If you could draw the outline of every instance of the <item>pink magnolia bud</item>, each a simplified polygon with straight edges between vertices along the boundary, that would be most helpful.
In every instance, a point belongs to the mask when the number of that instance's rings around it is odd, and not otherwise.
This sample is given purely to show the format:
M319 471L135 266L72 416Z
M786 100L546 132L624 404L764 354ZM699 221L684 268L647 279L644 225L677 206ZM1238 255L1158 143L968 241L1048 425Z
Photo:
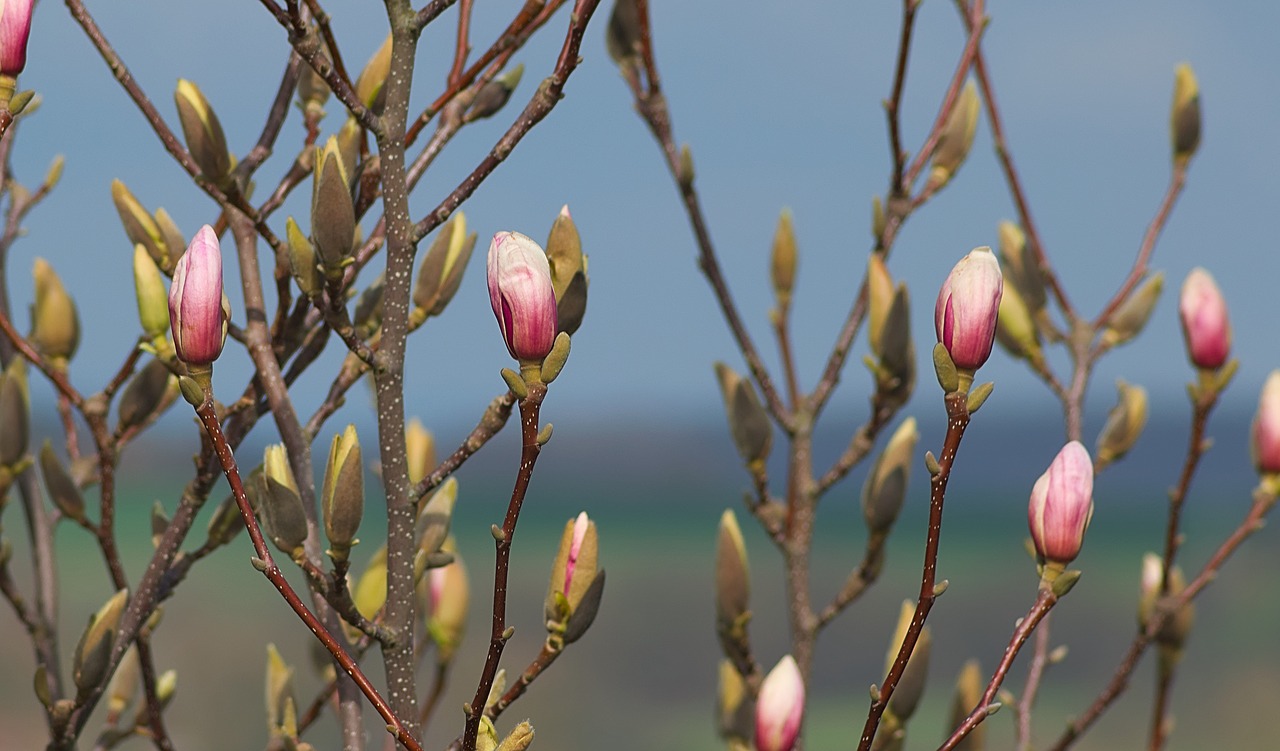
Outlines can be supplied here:
M545 358L552 348L557 332L557 309L549 264L545 253L535 241L520 233L504 231L494 235L487 258L487 277L491 303L509 352L516 360L538 362Z
M1183 332L1191 362L1198 368L1206 370L1215 370L1221 367L1228 358L1232 338L1226 303L1211 275L1198 266L1189 273L1182 287L1179 310Z
M33 0L0 0L0 75L16 77L25 67L32 12Z
M222 350L226 335L228 314L224 309L221 254L218 238L210 226L204 225L196 234L175 267L168 298L170 319L177 356L186 363L193 365L207 365L217 359Z
M1064 446L1047 470L1036 482L1031 492L1029 507L1029 525L1035 548L1039 557L1047 561L1065 565L1078 555L1092 514L1093 466L1087 450L1077 441L1071 441Z
M1252 427L1252 446L1255 465L1259 472L1265 474L1280 474L1280 370L1273 370L1265 381L1261 394L1258 411Z
M768 673L761 685L756 704L756 715L755 746L758 751L792 751L798 738L804 711L805 697L805 687L797 664L791 655L787 655Z
M1002 274L997 259L988 247L980 247L970 252L956 264L940 290L935 307L935 327L938 340L947 350L957 368L972 371L978 369L988 358L992 349L1003 286Z
M571 591L576 566L582 550L582 545L590 524L588 516L585 511L577 516L574 523L571 541L566 560L564 583L563 591L567 593Z

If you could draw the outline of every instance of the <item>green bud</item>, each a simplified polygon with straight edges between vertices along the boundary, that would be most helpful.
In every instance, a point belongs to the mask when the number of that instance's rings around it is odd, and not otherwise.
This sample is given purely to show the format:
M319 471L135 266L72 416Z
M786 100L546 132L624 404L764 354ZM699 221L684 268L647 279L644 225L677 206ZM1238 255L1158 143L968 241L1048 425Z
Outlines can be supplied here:
M441 314L459 288L465 269L478 237L475 233L468 235L466 231L466 219L463 212L458 211L438 232L425 256L413 292L414 314L423 319Z
M317 254L328 278L338 278L350 258L355 235L355 218L350 179L335 137L330 137L324 147L316 150L311 211L311 234Z
M584 316L587 303L587 291L589 282L587 258L582 251L580 235L566 204L561 209L554 222L545 246L552 277L552 284L557 306L558 331L572 336L580 326Z
M931 649L931 629L926 625L921 632L914 650L890 700L887 712L891 712L898 720L905 724L914 712L924 692ZM887 651L885 673L889 672L904 640L915 611L915 603L909 600L903 602L894 636Z
M996 339L1012 356L1028 360L1033 363L1042 361L1041 336L1029 309L1015 286L1011 284L1005 286L1000 302L996 330Z
M31 337L33 343L42 355L51 359L55 367L64 368L78 347L80 331L76 306L57 275L44 259L38 258L34 261L33 274L35 281L35 300L33 308L33 326Z
M908 400L914 388L916 373L915 348L911 337L909 294L905 283L900 283L895 292L881 331L879 367L877 371L877 390L885 404L900 405Z
M496 730L492 721L486 716L481 716L481 722L476 741L476 751L497 751L499 741Z
M425 428L420 420L413 418L409 422L406 428L406 453L409 482L413 485L420 483L436 466L437 462L434 437L430 431Z
M184 235L170 216L163 208L157 208L154 215L156 225L164 239L164 245L167 250L168 265L157 263L167 274L185 252L187 243Z
M60 154L55 156L48 169L43 184L46 192L54 189L60 181L65 167L65 157Z
M868 474L862 495L862 506L864 519L869 532L872 536L888 534L897 518L904 502L915 451L919 436L915 419L910 416L901 423L888 442Z
M175 93L175 100L181 125L189 152L205 178L220 186L225 186L233 165L233 159L229 152L223 130L217 117L203 94L194 83L180 78Z
M303 294L313 300L319 297L323 289L323 279L314 249L293 218L289 216L286 221L286 235L288 246L291 273Z
M456 477L450 477L432 493L419 514L415 524L415 528L419 537L419 550L428 555L434 554L440 551L448 535L458 490L458 483Z
M959 727L978 704L981 699L984 687L983 678L978 661L971 659L965 663L956 681L949 720L947 727ZM954 748L958 751L984 751L986 744L986 724L979 724Z
M364 497L363 468L360 448L354 425L348 425L342 434L333 438L323 483L322 506L325 531L330 543L329 555L336 561L346 560L349 549L358 541L354 538L362 520Z
M166 407L177 399L177 380L162 361L157 358L153 358L130 378L122 394L118 408L119 430L122 431L141 426L159 412L162 407Z
M552 349L542 363L540 370L540 377L543 383L548 384L554 381L559 375L567 361L570 351L571 343L570 336L561 330L557 335L553 343Z
M383 43L370 59L359 75L355 84L356 95L361 102L376 113L380 112L385 97L384 92L384 85L389 74L392 43L392 37L389 33Z
M306 114L318 120L324 116L323 106L331 94L331 90L323 78L310 65L302 64L297 84L298 104L299 108Z
M500 111L507 102L521 80L524 67L522 62L503 75L488 82L481 87L464 116L463 122L469 122L490 117Z
M733 439L742 459L750 466L763 463L771 450L772 428L769 419L750 381L740 376L724 363L716 362L714 366L721 389Z
M353 599L359 613L365 618L373 620L386 601L387 591L387 576L386 549L384 545L375 552L356 584L353 593Z
M1015 288L1028 310L1033 314L1039 313L1047 303L1043 277L1035 259L1028 251L1025 234L1019 226L1009 221L1001 221L998 226L999 248L1001 267L1006 290L1011 286Z
M790 305L795 278L798 254L796 241L793 228L792 213L789 209L782 209L773 240L770 269L772 286L780 309L786 309Z
M1124 300L1111 316L1101 336L1102 342L1109 347L1114 347L1129 341L1141 333L1152 313L1162 290L1164 277L1163 272L1157 272L1150 276Z
M893 282L881 253L873 253L869 256L866 279L868 291L868 304L867 313L869 346L872 352L878 358L883 358L882 344L884 327L896 293Z
M170 270L177 258L170 258L171 249L158 223L119 179L112 181L111 189L112 199L131 244L142 246L158 267ZM185 241L178 247L185 248Z
M122 589L117 592L92 616L78 643L73 656L73 679L78 691L78 696L83 697L100 685L105 678L116 630L128 599L128 590Z
M85 503L78 487L61 463L53 449L51 441L46 439L40 451L39 460L47 491L53 504L67 517L79 521L84 521Z
M109 715L119 717L132 703L137 694L141 684L141 666L135 647L130 647L124 654L109 683L106 693L106 699Z
M438 662L444 664L450 662L461 642L464 634L469 604L469 582L466 568L456 551L452 551L455 557L454 561L446 566L430 569L424 579L428 603L427 633L436 645Z
M747 691L745 680L731 661L723 658L719 665L719 676L717 696L717 723L719 736L726 740L735 739L744 743L752 736L754 725L754 703Z
M271 444L264 449L263 471L260 482L260 501L269 536L278 549L292 557L299 555L308 533L304 508L285 448L282 444Z
M625 73L640 66L640 36L639 15L635 0L615 0L606 32L606 49L611 58Z
M497 747L497 751L525 751L529 748L534 736L534 730L531 724L526 720L519 723L512 731Z
M965 161L973 143L981 104L974 81L969 80L960 94L941 132L940 137L932 155L929 183L936 190L947 184Z
M1175 70L1175 84L1170 123L1172 150L1175 165L1184 166L1196 152L1200 141L1201 129L1201 115L1198 83L1190 64L1180 63Z
M595 523L584 512L566 523L551 574L548 591L544 604L544 614L548 624L564 624L579 607L598 573L598 536Z
M136 297L140 320L144 334L152 341L165 336L169 329L168 293L160 270L143 244L136 244L133 265Z
M747 552L739 525L732 510L726 509L720 519L717 540L715 577L717 629L731 630L748 614L750 607L750 579Z
M29 443L29 400L27 386L25 358L13 357L8 365L0 375L0 467L11 468L20 462L26 454Z
M273 738L283 737L292 738L297 736L296 717L296 708L292 685L293 669L287 665L274 644L270 643L267 646L267 658L265 688L265 704L269 735Z
M1142 433L1147 421L1148 413L1148 402L1146 390L1139 385L1130 384L1122 380L1117 380L1118 401L1116 405L1109 411L1106 423L1100 432L1096 444L1095 455L1096 471L1123 457L1134 445Z

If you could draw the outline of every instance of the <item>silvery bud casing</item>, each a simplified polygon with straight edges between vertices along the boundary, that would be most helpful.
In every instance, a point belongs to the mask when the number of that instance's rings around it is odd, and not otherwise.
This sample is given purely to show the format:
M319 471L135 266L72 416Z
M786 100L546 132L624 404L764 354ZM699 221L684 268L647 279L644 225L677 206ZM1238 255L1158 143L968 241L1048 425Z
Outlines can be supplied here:
M78 348L80 329L76 307L58 275L44 259L36 258L33 265L33 275L35 282L35 300L33 305L31 341L40 353L51 360L55 367L64 368Z
M364 498L363 467L360 447L354 425L348 425L344 432L333 439L324 477L322 495L322 508L325 532L330 544L329 554L335 562L346 560L350 548L358 542L355 537L362 519Z
M772 441L772 426L751 382L738 374L725 364L717 361L714 365L721 391L732 436L741 457L749 467L762 467L770 452Z
M498 113L507 102L522 78L524 67L521 63L503 75L486 83L480 88L464 116L464 122L469 122L490 117Z
M1201 134L1201 114L1198 83L1191 66L1182 62L1175 70L1175 85L1171 109L1170 124L1172 150L1175 166L1184 167L1197 150Z
M39 455L39 462L50 499L63 515L77 521L85 521L85 503L78 487L58 458L52 447L52 442L46 438Z
M318 148L315 154L312 203L311 208L311 233L315 251L327 277L332 280L340 278L345 267L350 261L355 234L356 223L350 178L336 138L331 136L323 148Z
M932 155L929 185L931 190L940 189L949 182L965 161L973 143L981 104L974 81L970 79L960 93L952 111L942 129L939 139Z
M414 309L411 313L411 320L417 326L428 318L442 313L459 288L464 272L477 240L477 233L467 234L466 216L459 210L439 231L424 257L413 292Z
M546 247L557 308L557 331L573 336L580 326L585 314L589 281L587 256L582 251L580 234L566 204L558 214L550 231Z

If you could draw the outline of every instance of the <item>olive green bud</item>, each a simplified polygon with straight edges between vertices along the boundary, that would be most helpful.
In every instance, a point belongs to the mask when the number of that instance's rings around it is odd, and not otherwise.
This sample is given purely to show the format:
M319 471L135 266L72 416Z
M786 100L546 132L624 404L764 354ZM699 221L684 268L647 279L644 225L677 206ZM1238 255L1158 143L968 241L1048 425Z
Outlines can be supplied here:
M971 659L964 664L957 678L947 727L959 727L981 700L983 689L983 678L978 661ZM983 751L986 747L986 723L978 725L962 740L954 748L958 751Z
M639 12L634 0L615 0L606 32L606 46L609 56L625 73L640 66L640 49L641 39L640 35Z
M83 697L100 685L105 678L116 630L128 599L128 591L122 588L112 596L90 619L76 647L73 658L73 679L78 691L78 696Z
M158 267L170 270L177 258L170 258L171 249L158 223L120 180L114 179L111 186L112 199L123 225L126 235L132 244L142 246ZM185 248L185 240L178 247Z
M740 376L725 364L717 361L714 366L720 386L733 439L742 459L751 467L762 466L771 449L772 429L768 416L750 381Z
M424 579L428 603L427 633L436 646L438 663L445 664L451 660L460 644L464 635L469 605L469 581L465 566L454 550L454 562L445 566L430 569Z
M1028 251L1025 234L1019 226L1009 221L1001 221L997 229L999 241L1000 260L1005 289L1013 286L1032 315L1039 313L1045 306L1046 296L1043 277L1035 259Z
M435 468L437 462L434 437L430 431L425 428L419 419L413 418L409 422L406 428L406 453L408 478L411 484L416 485L424 480L427 474Z
M292 557L299 556L308 533L305 511L285 447L281 444L271 444L264 449L263 471L260 482L260 501L270 537L279 550Z
M127 710L134 700L136 696L141 683L141 667L139 658L135 647L130 647L123 655L107 687L106 696L108 711L110 716L117 717Z
M548 624L566 624L583 603L588 591L598 575L598 537L595 523L583 512L566 523L551 574L547 596L544 603L544 614Z
M136 297L140 321L144 333L151 341L164 337L169 329L168 293L160 270L144 245L138 243L135 247L133 267Z
M384 85L389 74L392 45L392 37L389 33L383 43L370 59L359 75L355 84L355 91L358 99L375 113L380 113L385 99Z
M1033 319L1031 312L1022 298L1015 285L1005 285L999 305L996 332L996 340L1013 356L1035 363L1043 361L1040 332Z
M547 241L546 250L551 271L553 289L557 305L557 331L566 333L571 336L578 330L585 314L589 281L587 256L583 254L580 235L569 211L568 205L564 205L555 219Z
M424 258L413 292L414 310L412 314L418 324L430 317L442 313L459 288L465 269L478 237L475 233L467 234L466 219L463 212L458 211L438 232Z
M891 437L868 474L862 495L862 505L864 520L871 536L883 536L888 534L897 518L904 502L914 455L919 435L914 417L908 417L900 425Z
M329 555L337 562L346 559L350 548L358 542L355 538L362 518L364 498L363 467L360 447L354 425L348 425L342 434L333 438L323 483L322 506L325 531L330 543Z
M303 64L300 71L297 85L298 107L304 114L317 120L324 116L323 106L330 96L331 91L324 78L309 65Z
M344 267L349 263L355 235L355 218L350 178L339 149L337 139L331 136L323 148L317 148L315 161L311 210L311 236L318 256L327 276L332 279L340 276Z
M293 738L297 735L296 707L292 683L294 670L285 662L274 644L267 643L267 662L265 676L265 704L269 735L274 738L282 737Z
M61 463L53 449L51 441L46 438L39 455L39 461L46 487L51 500L58 509L67 517L77 521L85 521L85 503L78 487Z
M419 550L429 556L438 552L448 536L453 510L456 502L458 483L456 477L450 477L435 490L423 506L414 526L419 538Z
M323 278L314 249L293 218L289 216L286 221L286 235L288 246L291 273L303 294L313 300L319 297L323 289Z
M499 741L496 729L491 719L487 716L481 716L481 722L476 741L476 751L497 751Z
M51 359L54 366L64 368L78 347L80 331L76 306L52 267L42 257L34 261L33 274L35 281L35 300L33 308L33 327L31 337L33 343L42 355Z
M55 156L46 173L43 183L43 187L46 192L53 190L60 181L64 171L65 165L65 157L60 154Z
M534 736L534 730L531 724L526 720L520 722L497 747L497 751L525 751L529 748Z
M926 625L922 630L912 654L893 694L890 699L887 712L891 713L904 725L914 712L924 692L931 649L931 629ZM900 617L886 656L885 674L891 669L906 635L915 611L915 602L904 601L900 611Z
M365 619L373 620L386 601L387 591L387 576L386 549L384 545L375 552L361 575L357 581L352 594L357 610Z
M896 291L882 253L873 253L869 256L866 280L868 291L867 319L868 323L868 338L871 351L878 359L883 357L882 345L884 328Z
M736 516L732 510L726 509L720 518L717 539L715 578L716 600L716 612L718 629L724 631L734 631L744 623L750 608L750 577L746 547Z
M368 286L362 291L357 299L353 315L353 324L361 336L366 337L372 336L380 327L382 322L384 293L385 287L385 274L381 271Z
M726 740L732 739L745 743L752 736L754 720L754 703L750 696L744 679L730 660L724 659L720 661L717 697L717 724L719 736Z
M1201 114L1198 83L1190 64L1182 63L1175 68L1175 84L1170 123L1173 159L1176 166L1184 167L1197 150L1201 134Z
M119 430L122 431L141 426L174 401L178 396L177 380L162 361L157 358L153 358L131 377L122 394L118 409Z
M940 137L932 155L929 183L934 190L939 189L946 185L965 161L973 143L981 104L974 81L970 79L960 93L954 107L942 129Z
M880 360L876 373L878 397L886 404L899 406L908 400L914 387L916 373L915 350L911 336L909 294L905 283L899 283L895 292L881 331Z
M1095 473L1111 463L1123 457L1133 446L1141 435L1148 419L1148 399L1146 390L1140 385L1130 384L1122 380L1117 380L1118 401L1116 405L1109 411L1107 420L1097 438L1095 454Z
M25 359L21 357L14 357L0 375L0 467L12 467L20 462L26 454L29 443L29 400L27 386Z
M790 209L783 209L779 217L773 241L770 267L771 281L779 309L784 310L790 306L797 265L798 250L794 233L792 213Z
M217 117L203 94L194 83L180 78L175 91L175 101L185 141L193 159L205 178L224 188L235 162L229 152L223 130Z
M1162 592L1163 561L1156 553L1147 553L1143 558L1139 607L1139 626L1145 629L1152 619L1173 607L1174 600L1186 589L1185 577L1178 566L1171 567L1168 574L1167 591ZM1180 659L1183 646L1194 624L1195 613L1194 604L1189 601L1166 619L1154 639L1160 647L1162 660L1175 662Z
M1109 347L1114 347L1129 341L1141 333L1156 306L1163 286L1164 272L1158 272L1150 276L1121 303L1108 320L1101 337L1102 343Z
M463 118L464 123L487 118L499 112L509 99L521 80L524 67L522 63L503 75L484 84L479 90Z

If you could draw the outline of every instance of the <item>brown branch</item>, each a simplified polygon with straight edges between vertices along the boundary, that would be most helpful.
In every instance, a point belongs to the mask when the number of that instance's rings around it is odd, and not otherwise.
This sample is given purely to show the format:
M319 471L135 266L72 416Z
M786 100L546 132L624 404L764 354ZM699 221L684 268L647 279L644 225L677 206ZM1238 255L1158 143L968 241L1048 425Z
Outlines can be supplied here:
M490 402L479 422L458 448L436 467L411 490L410 496L416 503L437 487L503 428L507 423L516 400L511 392L507 391Z
M1031 731L1032 711L1049 659L1050 629L1050 619L1047 613L1036 631L1036 640L1023 692L1015 708L1017 748L1021 751L1031 751Z

